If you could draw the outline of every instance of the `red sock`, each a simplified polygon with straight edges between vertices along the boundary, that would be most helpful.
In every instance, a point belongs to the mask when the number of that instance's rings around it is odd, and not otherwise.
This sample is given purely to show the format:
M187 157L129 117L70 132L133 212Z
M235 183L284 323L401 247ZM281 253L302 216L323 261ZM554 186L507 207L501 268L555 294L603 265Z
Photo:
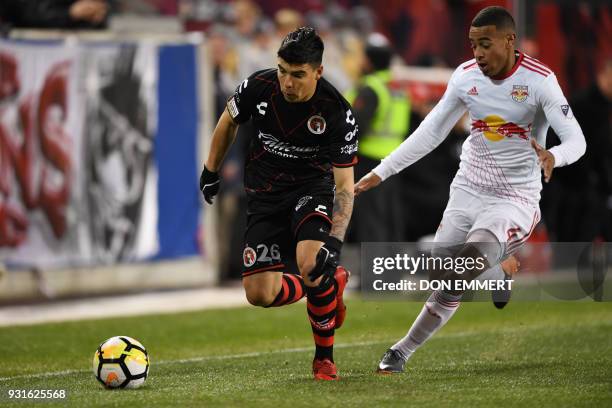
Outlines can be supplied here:
M282 274L282 286L274 301L267 307L277 307L294 303L301 299L305 294L303 279L300 275L288 274Z
M333 279L323 279L318 287L306 287L307 297L307 306L309 318L311 325L316 348L315 358L320 359L329 358L333 363L333 349L335 328L336 308L336 295L337 289Z

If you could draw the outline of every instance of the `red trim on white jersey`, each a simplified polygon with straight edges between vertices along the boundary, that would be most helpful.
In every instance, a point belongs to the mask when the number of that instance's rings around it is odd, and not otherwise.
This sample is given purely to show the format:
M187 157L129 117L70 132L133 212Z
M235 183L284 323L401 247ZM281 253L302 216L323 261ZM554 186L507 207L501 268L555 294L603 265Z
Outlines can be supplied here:
M545 77L549 76L550 74L532 65L529 65L524 62L524 63L520 65L529 70L537 73Z
M532 64L537 66L546 72L551 73L552 73L552 69L545 64L538 60L527 55L525 55L525 62L529 62Z
M521 64L524 58L524 54L523 53L519 51L519 55L513 67L510 71L503 75L492 77L491 78L495 80L501 80L506 79L515 73L518 68Z
M512 241L509 239L507 243L506 252L508 255L515 252L522 244L526 242L533 232L536 226L540 219L540 218L536 210L533 219L532 224L529 231L520 239L516 239ZM513 236L517 236L515 232ZM510 229L508 232L510 236Z
M474 62L470 64L465 66L464 68L463 66L463 70L467 70L473 68L477 65L477 62Z

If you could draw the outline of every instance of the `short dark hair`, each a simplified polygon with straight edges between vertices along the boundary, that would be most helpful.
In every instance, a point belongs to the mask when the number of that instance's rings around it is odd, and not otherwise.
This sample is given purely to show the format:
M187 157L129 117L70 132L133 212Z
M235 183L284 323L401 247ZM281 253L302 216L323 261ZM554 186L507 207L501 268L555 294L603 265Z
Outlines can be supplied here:
M386 37L379 33L373 33L368 36L365 45L365 53L367 58L375 71L384 70L389 69L393 55L393 51Z
M375 70L385 70L390 68L391 60L393 55L392 51L390 47L380 47L368 45L365 49L366 55L372 66Z
M494 25L498 29L508 29L515 32L515 22L509 11L502 7L498 6L491 6L483 9L475 16L471 23L471 26L476 27L480 27L490 25Z
M316 32L314 28L310 27L302 27L286 35L283 40L277 54L281 58L289 64L311 64L317 66L321 65L324 48L322 40Z

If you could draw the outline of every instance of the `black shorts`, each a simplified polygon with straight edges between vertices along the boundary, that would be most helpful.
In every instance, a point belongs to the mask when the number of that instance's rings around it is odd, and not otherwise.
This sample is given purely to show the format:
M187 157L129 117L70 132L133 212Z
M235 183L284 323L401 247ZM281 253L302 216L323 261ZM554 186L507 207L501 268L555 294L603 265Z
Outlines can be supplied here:
M257 200L248 200L247 227L244 240L242 276L247 276L261 272L273 270L296 272L295 254L297 242L304 240L313 240L324 241L328 237L332 223L331 219L334 198L333 187L327 186L323 188L319 186L308 189L302 189L294 194L287 195L276 204L264 203Z

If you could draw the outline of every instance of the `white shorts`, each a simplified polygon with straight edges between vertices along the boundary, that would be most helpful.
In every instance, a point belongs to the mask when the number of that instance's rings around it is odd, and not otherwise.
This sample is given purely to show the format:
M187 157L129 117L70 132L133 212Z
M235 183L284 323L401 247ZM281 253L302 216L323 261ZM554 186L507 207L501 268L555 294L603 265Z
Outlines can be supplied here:
M470 192L460 188L451 188L449 200L441 222L436 233L434 242L444 247L448 245L459 245L465 243L473 231L480 230L486 230L492 233L503 247L502 259L512 254L528 239L540 218L540 211L538 207L527 206L504 199Z

